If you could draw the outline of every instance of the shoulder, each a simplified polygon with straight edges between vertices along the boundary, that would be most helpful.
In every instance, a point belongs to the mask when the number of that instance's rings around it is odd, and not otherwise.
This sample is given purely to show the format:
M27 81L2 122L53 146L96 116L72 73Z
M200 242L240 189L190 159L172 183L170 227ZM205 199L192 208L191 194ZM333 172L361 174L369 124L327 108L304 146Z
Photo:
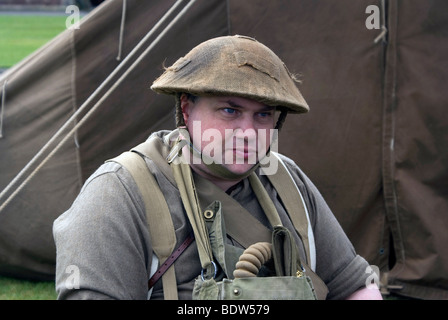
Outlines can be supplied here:
M103 199L105 195L111 195L111 200L121 201L123 197L127 197L137 204L142 201L139 195L139 190L130 172L120 163L113 161L107 161L100 166L85 182L80 191L79 196L86 196L86 194L96 195L101 194Z
M80 191L80 193L81 193L85 192L86 188L87 190L91 184L95 184L98 180L106 180L118 178L118 175L122 169L121 165L115 162L107 162L103 164L95 171L89 177L84 183Z
M142 200L137 187L130 174L126 169L116 162L106 162L99 167L85 182L76 198L69 209L65 212L55 221L56 225L60 225L63 221L73 223L78 222L83 224L87 223L124 220L133 217L140 220L144 218L144 213Z

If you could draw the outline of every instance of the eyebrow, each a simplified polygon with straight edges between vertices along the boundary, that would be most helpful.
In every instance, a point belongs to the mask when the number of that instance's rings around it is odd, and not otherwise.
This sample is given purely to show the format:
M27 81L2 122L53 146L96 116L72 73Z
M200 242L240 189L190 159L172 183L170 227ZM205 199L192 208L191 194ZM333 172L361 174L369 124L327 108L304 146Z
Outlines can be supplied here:
M240 109L244 109L244 106L240 106L240 105L231 100L227 100L226 103L230 105L231 107ZM270 111L275 109L275 107L271 106L264 105L264 107L258 112L266 111Z

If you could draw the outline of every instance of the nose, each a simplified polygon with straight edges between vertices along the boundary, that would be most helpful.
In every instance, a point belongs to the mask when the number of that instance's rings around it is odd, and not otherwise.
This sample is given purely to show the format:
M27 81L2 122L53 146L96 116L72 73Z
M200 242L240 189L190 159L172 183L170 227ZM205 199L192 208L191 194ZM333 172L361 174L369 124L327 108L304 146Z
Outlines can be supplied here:
M252 138L256 138L256 129L255 122L253 118L249 116L244 116L237 120L238 122L236 125L235 133L235 137L238 139L243 139L247 141L247 140Z
M256 122L253 116L249 113L246 113L237 119L236 128L243 130L241 131L251 130L255 130L256 128Z
M235 125L235 129L233 135L234 146L237 146L238 149L244 146L245 149L256 150L257 138L257 134L253 119L249 117L243 117L237 120L238 121Z

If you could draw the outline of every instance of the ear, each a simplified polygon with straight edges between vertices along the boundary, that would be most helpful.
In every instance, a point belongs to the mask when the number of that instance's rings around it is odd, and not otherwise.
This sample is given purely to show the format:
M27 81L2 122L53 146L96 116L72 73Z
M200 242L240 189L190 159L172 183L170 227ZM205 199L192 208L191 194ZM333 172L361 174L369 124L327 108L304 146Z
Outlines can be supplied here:
M180 99L180 107L182 111L182 115L184 120L185 125L187 125L188 119L189 114L192 102L191 101L186 94L181 94Z

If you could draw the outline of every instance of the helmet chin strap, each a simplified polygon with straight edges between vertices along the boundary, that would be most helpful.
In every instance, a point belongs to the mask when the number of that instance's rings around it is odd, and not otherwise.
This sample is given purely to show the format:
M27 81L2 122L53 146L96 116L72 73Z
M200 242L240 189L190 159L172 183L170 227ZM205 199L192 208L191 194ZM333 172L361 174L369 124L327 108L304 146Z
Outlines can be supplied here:
M185 127L178 127L176 131L179 133L178 137L169 154L167 159L170 164L176 157L181 155L183 146L188 145L190 151L193 157L200 160L202 165L203 164L206 166L209 172L205 171L205 170L198 167L196 169L206 174L211 173L216 176L226 180L241 180L247 177L260 166L260 161L259 161L247 171L243 173L239 174L235 173L231 171L221 164L215 162L215 160L207 155L204 154L195 147L191 141L188 131ZM267 156L270 150L268 150L266 154L263 158Z

